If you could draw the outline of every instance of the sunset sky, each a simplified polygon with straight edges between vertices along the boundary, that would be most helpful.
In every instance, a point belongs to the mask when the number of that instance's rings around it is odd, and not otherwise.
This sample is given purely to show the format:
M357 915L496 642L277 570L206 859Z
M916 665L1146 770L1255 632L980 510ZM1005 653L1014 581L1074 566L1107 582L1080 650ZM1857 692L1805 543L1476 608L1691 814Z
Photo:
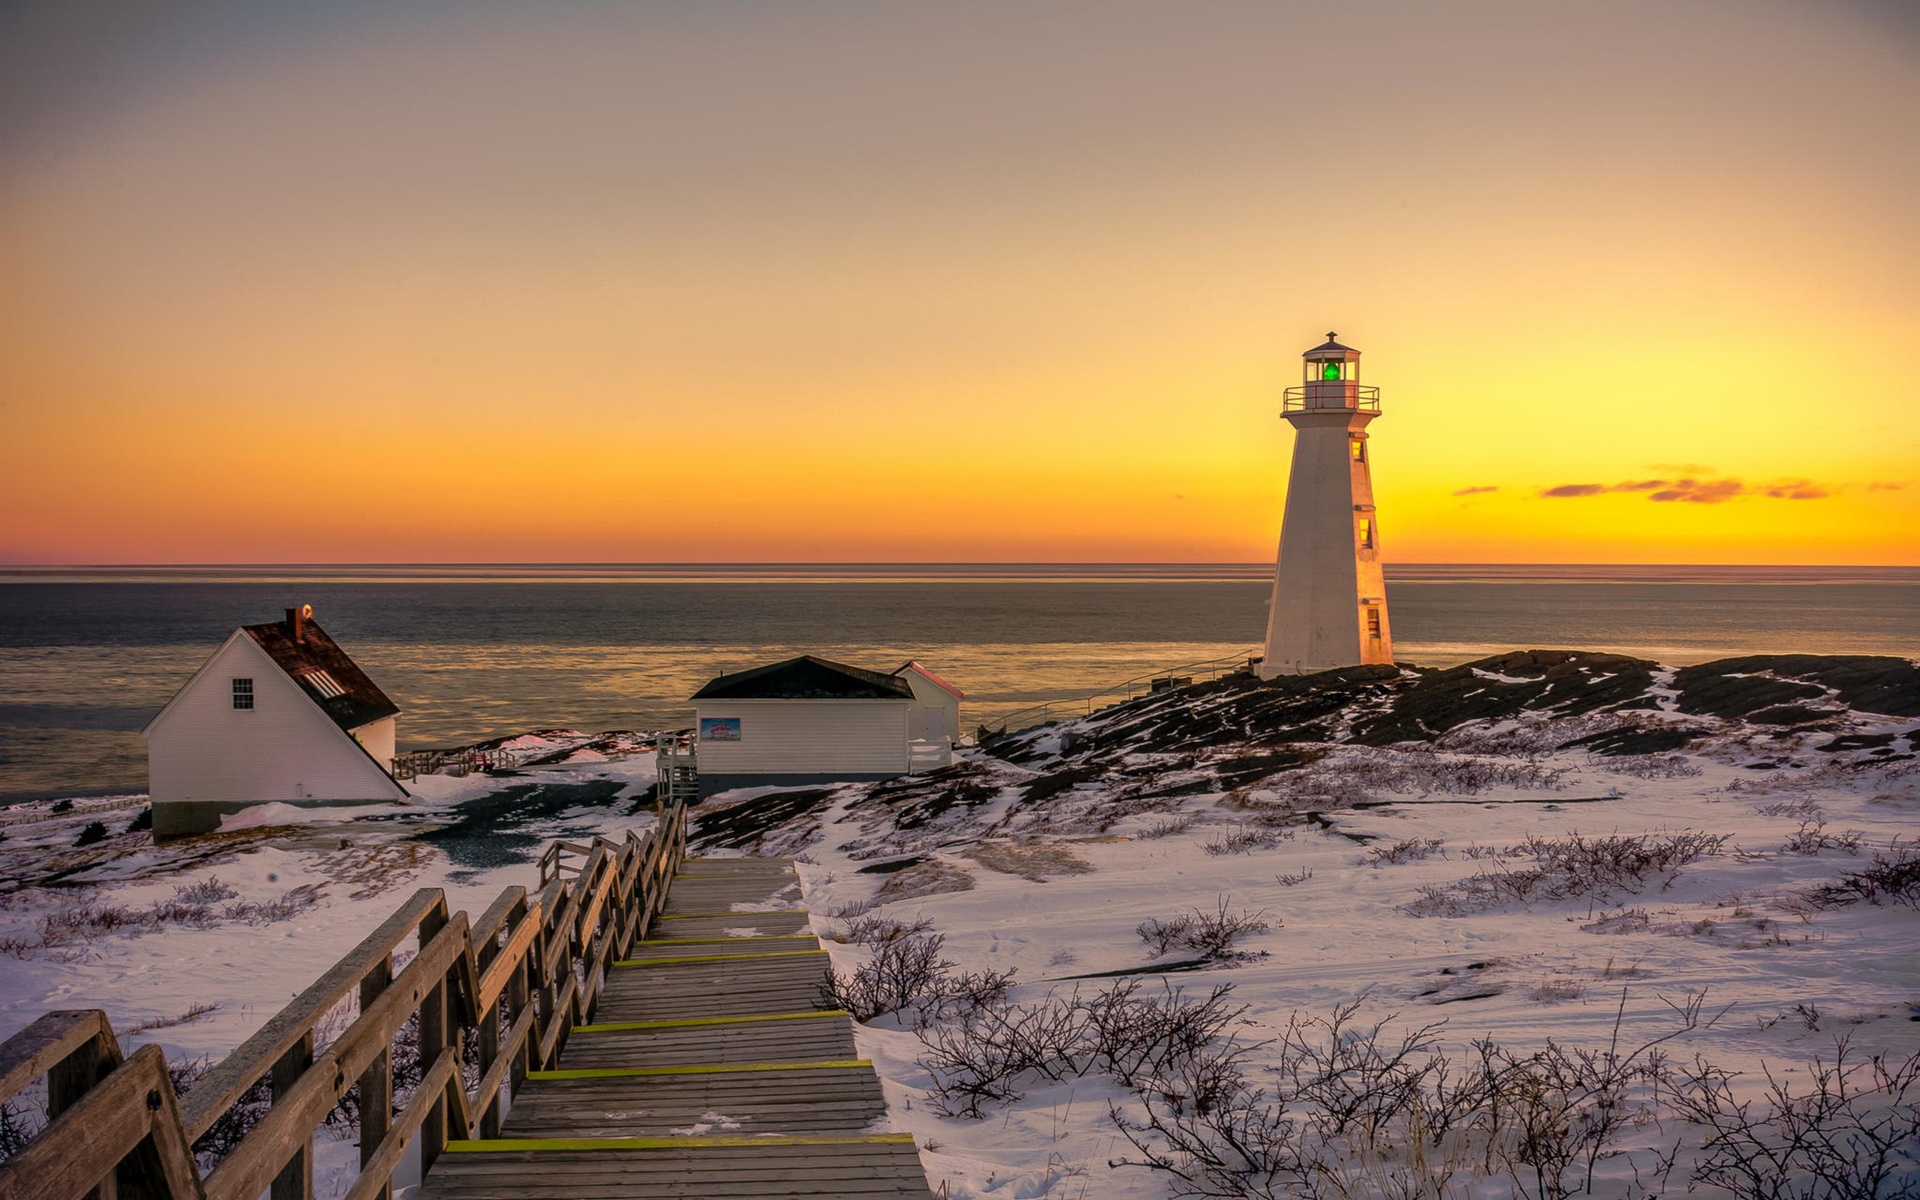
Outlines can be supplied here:
M161 3L61 0L0 8L0 561L16 563L591 561L1258 561L1274 553L1292 434L1276 413L1306 349L1336 329L1384 394L1372 445L1384 552L1390 562L1920 563L1920 17L1902 0L1490 0L1333 3L735 0L640 3Z

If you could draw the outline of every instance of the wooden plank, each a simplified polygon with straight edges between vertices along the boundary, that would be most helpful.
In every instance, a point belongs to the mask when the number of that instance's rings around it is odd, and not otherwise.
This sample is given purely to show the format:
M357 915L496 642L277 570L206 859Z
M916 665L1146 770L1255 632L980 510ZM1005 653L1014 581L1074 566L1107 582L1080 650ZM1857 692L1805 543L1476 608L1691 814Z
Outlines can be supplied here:
M495 1153L521 1151L660 1150L680 1151L719 1148L756 1149L782 1149L798 1147L913 1144L912 1133L879 1133L875 1134L834 1134L814 1136L698 1136L655 1138L584 1139L501 1139L448 1143L448 1153Z
M723 962L825 957L828 951L822 950L782 951L759 954L692 956L655 959L630 959L617 961L612 965L622 968L652 968Z
M808 910L799 908L791 909L772 909L745 911L681 913L664 913L659 919L663 921L674 920L692 920L724 917L729 918L740 918L778 916L809 916Z
M711 1074L871 1068L870 1060L852 1059L785 1063L708 1064L628 1068L574 1068L529 1073L529 1080L553 1080L698 1075Z
M4 1103L82 1047L100 1037L111 1039L111 1031L104 1011L88 1009L49 1011L0 1045L0 1103Z
M79 1200L115 1171L116 1166L152 1133L155 1119L172 1121L175 1133L168 1150L163 1136L154 1139L163 1145L159 1163L168 1176L162 1183L183 1199L200 1197L198 1175L178 1176L184 1144L177 1134L178 1120L161 1050L152 1044L140 1049L91 1090L80 1096L36 1137L0 1167L0 1200Z
M850 1016L845 1010L823 1010L779 1013L763 1013L747 1015L630 1022L576 1026L575 1033L600 1033L654 1029L666 1029L743 1024L747 1023L829 1019Z

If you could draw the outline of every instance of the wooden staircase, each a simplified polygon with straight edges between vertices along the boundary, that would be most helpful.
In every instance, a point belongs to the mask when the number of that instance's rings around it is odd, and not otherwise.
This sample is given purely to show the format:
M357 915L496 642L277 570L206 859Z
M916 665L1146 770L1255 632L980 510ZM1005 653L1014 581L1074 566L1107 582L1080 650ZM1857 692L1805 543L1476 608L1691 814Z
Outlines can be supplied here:
M45 1079L49 1124L0 1166L0 1200L312 1200L315 1137L352 1089L358 1094L360 1169L346 1200L387 1200L407 1159L423 1164L422 1200L550 1200L607 1197L931 1197L911 1136L879 1131L885 1112L877 1075L857 1056L849 1017L817 1009L827 959L797 906L799 885L790 860L684 861L685 808L672 804L646 838L556 844L542 857L540 890L509 887L476 921L449 909L439 889L423 889L176 1101L162 1050L150 1045L124 1058L104 1011L49 1012L0 1046L0 1104ZM195 1144L267 1080L271 1102L218 1162L194 1155ZM423 1070L402 1094L394 1063L409 1038ZM345 1006L352 1022L325 1041L328 1016Z
M450 1142L421 1191L421 1200L552 1200L594 1197L862 1197L931 1199L911 1135L875 1131L886 1119L885 1103L872 1064L857 1058L850 1017L816 1008L827 957L795 904L799 886L790 860L689 860L673 886L667 911L629 957L614 963L593 1024L576 1026L556 1068L528 1074L498 1138Z

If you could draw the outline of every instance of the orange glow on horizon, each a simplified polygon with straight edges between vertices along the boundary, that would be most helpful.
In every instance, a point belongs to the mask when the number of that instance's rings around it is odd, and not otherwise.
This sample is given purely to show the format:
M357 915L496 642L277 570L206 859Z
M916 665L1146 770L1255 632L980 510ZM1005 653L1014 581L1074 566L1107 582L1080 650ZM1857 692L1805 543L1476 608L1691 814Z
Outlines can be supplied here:
M694 7L543 22L515 13L306 16L276 36L211 38L192 71L108 57L97 96L29 75L30 115L0 135L0 562L1259 562L1273 557L1290 446L1279 397L1326 328L1356 347L1385 408L1371 443L1384 556L1398 562L1920 564L1913 179L1891 147L1913 144L1920 105L1911 64L1864 18L1710 3L1680 19L1651 1L1555 15L1509 0L1470 16L1384 0L1339 16L1206 0L1204 13L947 9L776 12L736 25ZM1365 98L1329 86L1352 62L1272 69L1273 49L1338 37L1382 80ZM29 30L41 51L108 55L47 16ZM1649 489L1546 494L1692 479L1675 500ZM1514 76L1496 84L1467 55L1497 54ZM1314 155L1336 136L1338 171L1319 172Z

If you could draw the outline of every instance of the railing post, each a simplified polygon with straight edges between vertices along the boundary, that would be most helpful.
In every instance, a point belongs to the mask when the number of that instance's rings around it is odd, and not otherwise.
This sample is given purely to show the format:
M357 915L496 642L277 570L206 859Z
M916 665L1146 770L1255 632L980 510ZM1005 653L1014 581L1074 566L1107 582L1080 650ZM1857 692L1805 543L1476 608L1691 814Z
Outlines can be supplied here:
M443 973L423 999L419 1011L419 1065L423 1087L425 1076L449 1044L447 979ZM447 1140L447 1106L444 1095L435 1098L422 1124L420 1136L420 1159L423 1178L441 1153ZM443 905L427 915L419 927L418 943L422 953L448 922Z
M308 1129L306 1137L273 1180L270 1191L271 1200L312 1200L312 1131ZM270 1084L273 1101L277 1104L293 1087L313 1062L314 1036L310 1029L284 1054L274 1063L270 1071Z
M109 1075L121 1060L118 1046L105 1029L53 1066L47 1073L48 1096L46 1110L49 1123ZM116 1172L110 1171L89 1194L90 1200L119 1200Z
M483 1080L498 1056L501 1019L503 1003L497 999L478 1015L478 1067L480 1076ZM500 1104L498 1093L481 1099L486 1106L478 1115L478 1134L482 1139L499 1137L500 1117ZM475 963L477 971L484 973L500 953L497 930L489 934L487 944L476 948ZM511 932L512 922L510 914L499 926ZM456 1080L457 1086L464 1086L464 1080Z
M529 986L530 961L539 952L540 940L536 938L531 941L528 951L522 955L511 976L507 991L513 1019L517 1022L532 1002ZM516 1095L524 1081L538 1043L538 1026L537 1021L522 1042L509 1069L509 1090ZM535 915L530 913L526 919L535 919Z
M383 1046L358 1079L360 1130L359 1157L363 1171L373 1159L390 1126L392 1117L391 1042ZM389 952L376 962L359 984L359 1005L364 1014L392 982L392 958ZM382 1182L373 1200L389 1200L391 1189L390 1183Z

